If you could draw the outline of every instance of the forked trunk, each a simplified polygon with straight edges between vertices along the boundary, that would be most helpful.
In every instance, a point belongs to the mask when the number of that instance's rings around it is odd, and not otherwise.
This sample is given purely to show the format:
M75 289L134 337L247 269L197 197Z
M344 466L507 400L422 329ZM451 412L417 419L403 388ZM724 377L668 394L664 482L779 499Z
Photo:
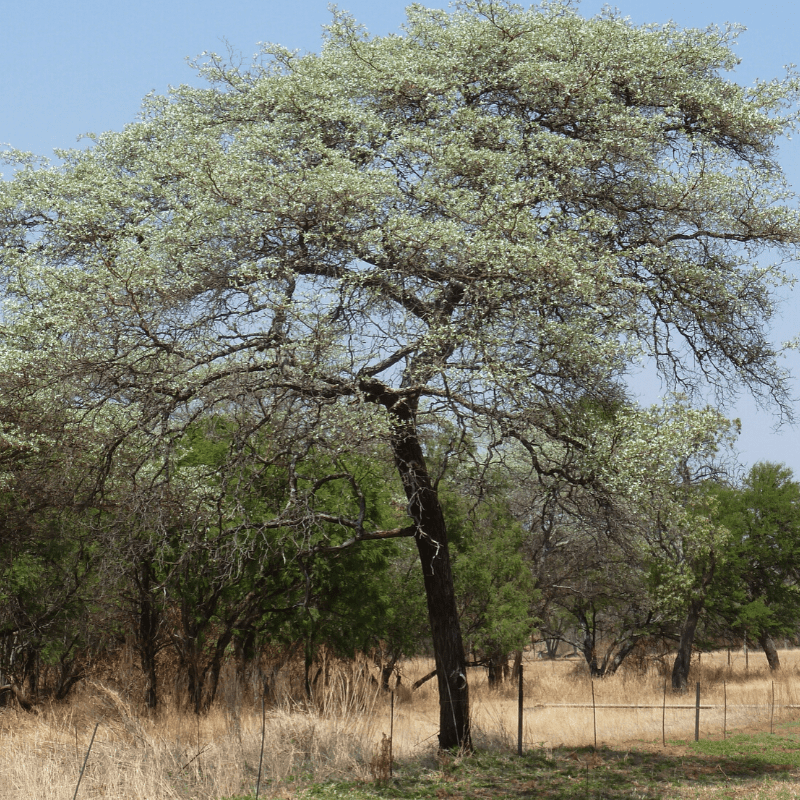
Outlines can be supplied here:
M393 654L387 662L382 664L380 668L381 676L381 688L387 691L390 689L390 679L395 670L396 665L399 657L399 653L397 654ZM398 672L396 681L396 685L400 686L400 676Z
M508 662L508 654L499 655L493 654L488 660L487 664L488 670L488 684L490 688L499 688L507 678L509 673Z
M780 662L778 653L774 642L771 636L767 632L762 632L757 639L765 654L771 671L776 671L780 669Z
M396 465L401 476L408 501L408 511L418 528L415 538L423 572L438 684L440 706L439 733L439 747L444 750L455 748L471 749L468 685L466 675L466 662L458 617L444 515L437 493L430 479L416 429L413 410L406 400L390 408L395 424L392 441Z

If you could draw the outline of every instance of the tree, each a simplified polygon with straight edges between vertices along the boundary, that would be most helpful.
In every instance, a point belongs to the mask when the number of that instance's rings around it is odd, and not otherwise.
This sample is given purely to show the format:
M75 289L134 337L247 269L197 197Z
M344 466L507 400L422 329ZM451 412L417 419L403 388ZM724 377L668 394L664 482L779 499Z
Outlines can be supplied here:
M450 536L454 546L454 572L457 603L462 632L474 656L473 663L484 664L488 671L488 686L497 687L507 675L509 654L514 651L522 651L536 623L530 609L536 594L530 572L522 557L523 529L511 513L509 501L510 487L490 472L477 476L453 470L439 490Z
M753 634L763 648L771 670L779 669L781 663L772 637L796 633L800 603L800 594L798 565L800 556L800 485L795 481L791 470L782 465L763 462L753 465L740 487L721 487L718 496L718 519L732 534L712 590L711 609L721 616L736 632Z
M333 544L321 525L323 510L290 502L273 523L302 533L305 548L319 552L387 536L413 535L423 572L440 695L440 746L470 746L468 689L444 516L419 432L425 419L446 419L464 428L489 456L504 448L525 453L533 472L590 487L596 498L608 497L611 484L642 492L642 464L606 460L609 448L589 448L577 402L617 403L630 360L650 356L670 381L683 386L745 387L786 407L784 379L767 336L774 287L786 277L754 257L767 247L794 253L800 229L776 159L778 137L794 124L797 77L742 88L721 74L738 63L731 49L736 30L636 27L611 12L586 21L561 2L532 9L475 0L447 12L412 6L403 35L371 38L345 14L336 13L318 56L269 46L249 71L208 55L200 71L211 85L147 98L140 121L62 156L63 166L37 168L28 154L11 155L21 169L0 190L0 261L5 289L1 363L26 379L14 401L34 404L52 386L74 418L114 432L101 466L112 464L118 443L135 434L148 458L174 459L172 444L193 420L238 408L241 447L260 424L268 424L300 458L308 441L334 455L364 442L388 448L403 484L410 524L390 532L369 527L363 516L336 517L351 539ZM592 434L601 443L615 437L612 419Z
M637 482L647 485L645 491L631 492L628 485L610 482L611 502L602 502L584 487L555 480L535 488L521 483L515 499L517 515L524 520L529 532L525 548L537 583L542 591L538 612L542 619L540 631L552 654L560 640L581 650L593 676L613 674L641 640L651 637L679 638L677 668L685 683L695 630L705 598L704 568L726 538L727 532L707 518L708 508L703 501L702 484L720 470L719 458L730 450L739 426L724 419L714 409L692 410L679 395L669 403L643 411L621 403L608 409L594 408L586 417L586 439L596 450L610 448L609 460L644 465ZM616 422L617 431L611 442L602 443L606 433L599 420L610 415Z
M98 435L88 427L70 425L61 410L45 403L38 409L16 407L8 399L21 376L4 375L0 389L0 702L11 692L26 711L45 699L62 700L84 676L86 663L99 651L106 649L108 633L100 612L106 594L102 586L102 552L95 535L100 515L97 508L92 508L87 490L86 469L96 455Z
M572 523L567 530L571 538L552 537L551 542L558 550L548 554L548 564L533 562L542 579L551 585L541 587L547 598L544 617L539 629L552 654L558 641L567 642L581 652L593 677L603 677L614 674L640 641L657 633L664 619L646 585L646 560L636 541L620 541L612 532L601 527L591 530Z

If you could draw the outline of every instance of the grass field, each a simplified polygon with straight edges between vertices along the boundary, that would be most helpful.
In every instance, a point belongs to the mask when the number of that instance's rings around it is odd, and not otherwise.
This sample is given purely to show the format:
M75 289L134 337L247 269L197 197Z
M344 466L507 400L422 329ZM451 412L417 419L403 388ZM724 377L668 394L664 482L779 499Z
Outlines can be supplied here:
M628 671L594 683L596 711L592 710L592 683L580 662L525 660L524 758L516 758L517 686L490 691L480 669L470 673L475 755L468 758L436 754L438 703L435 680L413 693L405 687L432 668L428 661L416 660L403 665L403 685L397 690L393 726L394 776L389 780L380 742L390 731L390 697L364 677L363 665L338 664L312 704L302 703L287 679L283 691L279 680L266 716L260 797L435 797L484 798L495 797L624 798L679 797L800 798L800 709L786 707L800 704L800 651L781 651L783 668L773 680L762 654L751 652L747 671L742 654L705 654L693 668L692 679L701 682L701 710L700 743L694 744L694 690L686 695L667 694L667 705L687 706L662 712L664 677L660 670ZM121 688L90 682L68 703L29 714L11 707L0 710L0 800L65 800L72 797L93 731L97 732L77 796L146 800L239 798L253 796L259 765L262 720L260 704L242 703L240 689L228 683L210 713L199 718L167 704L156 717L143 714ZM598 749L593 748L596 722Z
M787 726L777 734L738 734L725 741L692 743L669 742L667 748L657 750L643 746L587 748L534 748L521 757L495 752L480 752L470 757L427 767L418 763L403 766L396 777L381 783L368 784L355 782L315 785L296 795L304 798L365 800L374 798L395 799L452 798L462 800L486 800L497 798L536 798L542 800L592 799L627 800L694 798L737 798L751 800L785 800L800 797L800 731L794 726Z

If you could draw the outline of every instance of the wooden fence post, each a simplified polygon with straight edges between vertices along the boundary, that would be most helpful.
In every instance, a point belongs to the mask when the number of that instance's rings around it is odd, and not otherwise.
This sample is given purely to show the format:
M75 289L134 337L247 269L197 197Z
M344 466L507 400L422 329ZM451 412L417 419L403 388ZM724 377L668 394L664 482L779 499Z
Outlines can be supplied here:
M262 692L262 716L261 737L260 754L255 798L258 800L260 791L260 786L262 771L265 734L265 697Z
M699 741L699 734L700 712L700 682L697 682L696 686L695 725L695 741Z
M77 797L78 792L85 769L94 740L101 721L102 719L97 722L86 753L80 772L73 797L73 800Z
M523 756L523 707L524 695L523 672L523 666L520 660L519 669L518 700L518 755Z
M770 734L774 734L774 719L775 697L774 681L773 679L771 690L772 688L771 704L770 727Z
M389 778L393 777L393 733L394 711L395 692L392 689L391 698L390 720L389 757Z
M723 739L726 739L727 729L727 690L726 681L723 681L724 701L724 706L723 729Z

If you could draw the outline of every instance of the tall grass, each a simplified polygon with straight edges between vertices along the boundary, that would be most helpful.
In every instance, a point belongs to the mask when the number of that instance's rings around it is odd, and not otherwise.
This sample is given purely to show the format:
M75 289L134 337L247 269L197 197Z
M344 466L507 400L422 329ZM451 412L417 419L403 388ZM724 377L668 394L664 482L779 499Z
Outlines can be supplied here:
M261 703L242 687L231 669L220 688L219 700L208 714L199 717L168 701L156 715L145 714L121 688L97 681L84 685L68 704L47 707L32 715L12 707L0 708L0 800L69 800L73 794L94 727L100 723L78 796L146 800L237 797L251 793L255 788L261 743ZM390 733L390 696L379 689L362 663L329 666L310 700L304 698L288 667L272 676L270 701L267 705L261 797L291 797L298 786L313 780L344 778L372 780L383 737ZM723 725L723 680L727 694L727 729L769 730L774 681L775 722L800 715L800 710L779 707L800 704L800 651L782 651L783 670L773 678L762 655L751 652L747 672L740 652L733 656L729 667L726 653L707 654L693 667L691 680L701 682L701 703L720 707L701 711L701 736L721 738ZM585 745L593 742L592 684L582 663L567 661L538 661L525 659L525 746ZM661 742L665 668L630 670L594 683L598 743L617 744L635 741ZM423 761L435 765L438 702L435 679L412 694L409 685L432 668L430 661L418 659L403 664L403 680L395 695L393 751L396 762ZM515 749L517 729L517 686L489 689L483 671L470 671L474 742L478 747ZM666 709L666 738L689 738L694 732L694 688L684 696L667 692L667 705L686 704L688 709ZM615 704L641 708L603 708ZM557 704L585 704L581 708Z

